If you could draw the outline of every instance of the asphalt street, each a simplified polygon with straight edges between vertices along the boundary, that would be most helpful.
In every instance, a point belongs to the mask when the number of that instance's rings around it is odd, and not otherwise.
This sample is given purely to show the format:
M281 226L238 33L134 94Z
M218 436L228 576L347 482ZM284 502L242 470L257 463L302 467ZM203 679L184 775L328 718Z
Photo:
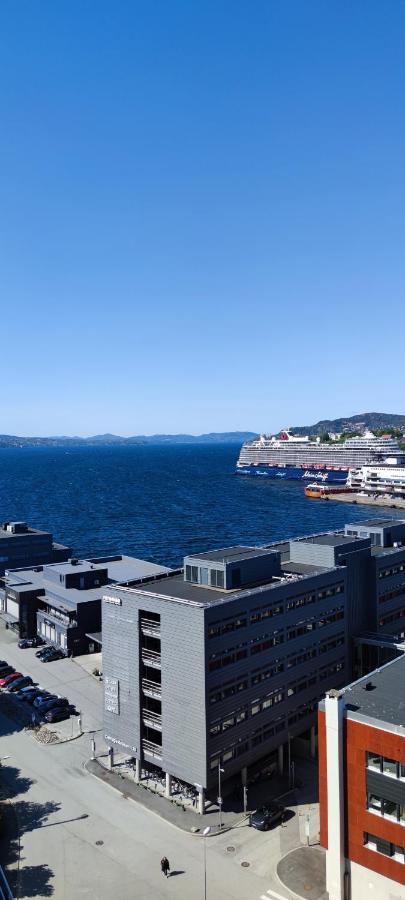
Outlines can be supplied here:
M84 762L89 758L89 734L63 745L42 745L0 713L1 757L10 756L3 764L0 776L7 793L12 795L20 827L19 897L53 897L62 900L85 897L103 900L155 899L204 900L204 839L181 831L94 778L84 770ZM206 839L207 879L207 900L254 900L272 889L284 900L290 900L290 896L274 876L275 865L281 856L281 841L287 837L280 828L263 834L245 826L220 836ZM96 729L101 728L101 686L69 659L43 666L35 659L33 651L20 651L11 635L0 627L0 657L7 659L23 671L31 674L44 685L66 695L81 708L85 727ZM167 880L162 877L159 863L163 854L169 858L172 874Z

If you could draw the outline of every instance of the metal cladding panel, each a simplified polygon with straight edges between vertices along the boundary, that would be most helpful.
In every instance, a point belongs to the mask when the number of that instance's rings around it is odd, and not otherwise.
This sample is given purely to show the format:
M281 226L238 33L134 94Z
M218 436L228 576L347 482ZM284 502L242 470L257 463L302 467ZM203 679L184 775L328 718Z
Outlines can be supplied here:
M206 756L205 673L204 609L196 607L188 607L182 604L167 604L160 604L161 622L162 686L162 728L163 751L162 765L164 770L192 784L196 783L206 786L207 761Z
M139 652L138 605L134 600L133 595L123 593L120 597L117 592L106 589L105 594L112 594L122 602L118 605L102 601L103 661L104 694L104 733L106 742L116 749L135 754L140 747L139 673ZM118 683L118 714L111 711L106 685L113 683L115 678Z
M395 778L380 773L367 770L366 775L366 783L367 791L387 800L405 805L405 782Z

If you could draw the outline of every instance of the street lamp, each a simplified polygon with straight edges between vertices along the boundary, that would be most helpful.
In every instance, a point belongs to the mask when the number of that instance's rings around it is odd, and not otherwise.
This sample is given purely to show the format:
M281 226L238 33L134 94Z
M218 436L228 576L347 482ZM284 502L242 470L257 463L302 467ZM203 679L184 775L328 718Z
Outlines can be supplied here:
M209 834L211 830L211 826L207 826L204 830L202 834L203 834L204 856L204 900L206 900L207 895L206 874L206 838L208 834Z
M221 785L221 773L224 774L224 769L220 767L220 763L218 763L218 796L217 800L219 808L219 829L222 830L222 806Z

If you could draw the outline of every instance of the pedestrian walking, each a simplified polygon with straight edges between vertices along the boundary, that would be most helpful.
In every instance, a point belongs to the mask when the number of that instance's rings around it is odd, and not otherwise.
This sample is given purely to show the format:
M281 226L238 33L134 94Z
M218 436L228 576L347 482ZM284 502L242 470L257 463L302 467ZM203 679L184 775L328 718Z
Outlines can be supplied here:
M170 870L170 866L169 861L165 855L161 860L161 864L160 862L162 874L166 877L169 877Z

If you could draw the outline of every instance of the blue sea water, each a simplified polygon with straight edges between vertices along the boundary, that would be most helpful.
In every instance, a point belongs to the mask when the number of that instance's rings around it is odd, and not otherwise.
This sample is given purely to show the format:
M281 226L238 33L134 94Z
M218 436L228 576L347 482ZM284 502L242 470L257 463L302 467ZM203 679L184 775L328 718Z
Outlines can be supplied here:
M144 446L131 447L0 449L0 520L23 520L36 527L52 531L55 539L71 546L76 556L101 555L107 553L124 553L171 565L180 565L185 554L239 543L258 544L289 537L343 526L346 522L363 520L376 514L376 508L355 506L334 501L315 501L305 498L302 483L234 475L239 448L234 445L184 445ZM393 509L389 514L401 515Z

